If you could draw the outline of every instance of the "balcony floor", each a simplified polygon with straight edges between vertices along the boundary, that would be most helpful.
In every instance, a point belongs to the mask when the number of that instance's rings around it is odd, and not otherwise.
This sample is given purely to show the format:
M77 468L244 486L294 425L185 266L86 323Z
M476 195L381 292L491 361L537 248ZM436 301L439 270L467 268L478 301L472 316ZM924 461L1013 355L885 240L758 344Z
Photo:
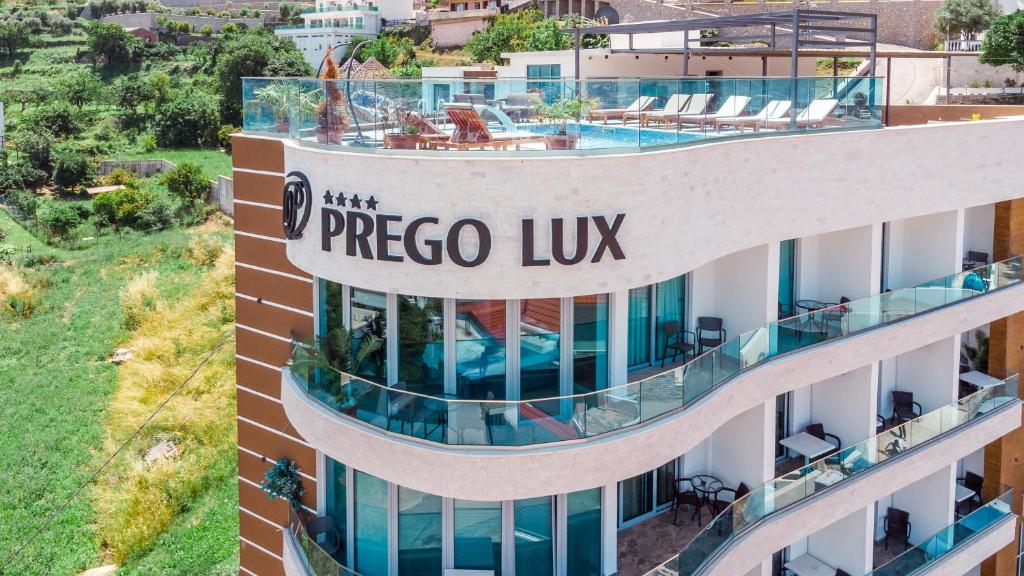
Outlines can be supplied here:
M642 576L663 562L676 554L698 534L701 529L696 519L690 520L692 512L684 508L679 511L677 527L672 524L672 513L670 509L654 517L622 530L618 534L618 569L615 576ZM705 525L709 522L707 510L703 514Z

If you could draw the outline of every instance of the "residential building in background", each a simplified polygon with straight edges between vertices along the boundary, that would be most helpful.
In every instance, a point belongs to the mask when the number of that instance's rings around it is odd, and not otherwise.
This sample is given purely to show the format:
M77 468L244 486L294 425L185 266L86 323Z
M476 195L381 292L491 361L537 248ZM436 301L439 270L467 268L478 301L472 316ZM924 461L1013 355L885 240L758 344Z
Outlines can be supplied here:
M1016 151L1024 147L1024 106L928 106L889 103L883 81L872 74L873 42L809 48L798 39L863 24L855 15L800 10L729 22L751 28L797 21L796 42L757 55L634 45L548 61L529 53L518 76L480 66L415 79L326 83L313 80L246 79L244 132L233 139L237 268L237 354L241 567L251 575L761 576L795 574L1012 576L1020 573L1018 524L1024 476L1019 465L1024 321L1024 200ZM280 459L296 462L305 491L297 510L259 490L266 470ZM822 54L861 54L868 63L858 76L816 76L804 72ZM588 57L671 63L675 72L587 74ZM269 86L293 88L312 97L287 117L259 99ZM347 333L355 352L371 341L381 345L353 363L347 347L314 353ZM609 25L601 33L642 35L667 23Z
M314 68L319 67L328 49L332 47L347 46L357 37L375 38L388 22L405 21L414 19L413 0L369 0L365 3L349 0L317 0L315 7L301 13L303 24L279 26L274 28L275 35L292 39L305 56L307 62ZM339 59L346 52L339 49L334 58Z

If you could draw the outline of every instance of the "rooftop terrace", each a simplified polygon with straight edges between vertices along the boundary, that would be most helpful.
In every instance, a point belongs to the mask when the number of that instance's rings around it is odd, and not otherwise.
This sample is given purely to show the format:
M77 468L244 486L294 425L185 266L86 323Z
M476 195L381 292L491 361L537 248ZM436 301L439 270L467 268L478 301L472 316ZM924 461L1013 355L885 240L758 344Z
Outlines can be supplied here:
M709 140L747 138L824 131L874 129L882 126L882 83L877 77L737 78L593 78L581 81L561 78L444 79L402 80L328 80L305 78L245 78L243 85L244 111L243 128L249 133L292 138L310 145L371 153L401 150L403 154L580 155L672 148L704 143Z

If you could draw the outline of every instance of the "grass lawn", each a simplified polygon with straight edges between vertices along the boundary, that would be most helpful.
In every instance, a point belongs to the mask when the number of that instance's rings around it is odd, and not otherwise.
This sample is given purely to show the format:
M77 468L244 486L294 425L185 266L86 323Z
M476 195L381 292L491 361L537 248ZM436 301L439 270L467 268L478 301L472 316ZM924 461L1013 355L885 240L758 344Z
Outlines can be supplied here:
M27 319L0 311L0 418L4 431L0 439L0 519L0 558L6 558L94 472L106 453L104 446L110 404L117 391L118 368L106 361L114 349L130 337L123 325L123 312L119 294L127 283L143 270L154 270L162 281L157 286L161 298L172 301L189 293L206 271L187 257L193 234L179 228L148 235L102 236L86 249L71 251L44 247L0 210L0 226L9 230L5 244L53 252L60 262L21 273L45 279L38 294L36 311ZM212 566L237 567L237 497L225 481L202 493L175 520L171 528L160 536L160 550L151 549L133 559L139 574L209 574ZM98 519L88 490L78 498L7 568L12 575L72 575L102 563L100 537L94 528ZM222 463L225 477L232 478L233 459Z
M207 175L213 180L219 175L230 177L232 173L231 156L218 150L204 149L159 149L153 152L143 153L128 153L117 155L112 159L124 160L139 159L164 159L176 164L187 161L199 164Z

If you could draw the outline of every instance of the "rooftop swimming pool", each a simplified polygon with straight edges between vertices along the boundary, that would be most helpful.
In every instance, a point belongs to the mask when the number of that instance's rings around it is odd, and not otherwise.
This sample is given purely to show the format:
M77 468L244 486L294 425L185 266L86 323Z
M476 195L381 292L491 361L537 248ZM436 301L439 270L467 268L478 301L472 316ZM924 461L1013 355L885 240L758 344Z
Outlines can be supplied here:
M577 149L590 150L617 148L650 147L680 144L703 140L714 135L709 135L671 130L656 130L625 126L611 126L592 124L574 124L569 127L570 132L579 131L580 137ZM539 134L554 134L560 126L554 124L529 124L518 126L519 131L526 131Z

